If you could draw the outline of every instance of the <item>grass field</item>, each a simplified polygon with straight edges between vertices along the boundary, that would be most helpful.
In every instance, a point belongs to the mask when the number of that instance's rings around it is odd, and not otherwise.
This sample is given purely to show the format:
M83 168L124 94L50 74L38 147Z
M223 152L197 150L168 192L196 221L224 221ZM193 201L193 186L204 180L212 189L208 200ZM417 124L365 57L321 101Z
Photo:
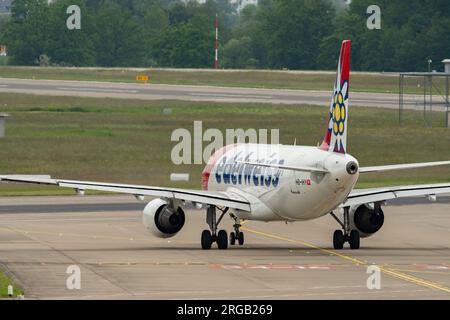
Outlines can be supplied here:
M0 77L6 77L36 79L50 79L121 82L135 82L136 74L147 74L151 77L149 83L164 84L203 85L234 87L242 87L313 90L331 90L335 76L334 72L301 72L279 71L260 71L196 70L154 69L146 69L140 72L135 70L127 69L71 68L65 68L51 67L47 68L31 67L0 67ZM399 89L398 76L390 74L353 72L351 76L351 85L352 91L369 92L398 93ZM418 79L411 79L405 82L405 93L423 94L423 78ZM436 79L434 94L438 94L437 89L444 93L444 79Z
M11 285L13 286L13 294L12 298L14 298L18 296L23 294L21 289L8 277L0 270L0 298L7 298L8 296L8 286Z
M192 132L194 120L203 120L203 131L209 128L224 130L228 128L280 129L280 139L282 144L291 144L297 138L297 144L316 145L324 136L327 111L325 107L293 105L288 106L262 105L240 105L163 101L148 102L131 100L38 96L18 94L2 94L0 98L1 110L9 113L6 138L0 140L0 173L47 174L61 178L78 179L90 179L100 181L199 188L202 165L174 165L171 161L171 151L177 142L171 142L171 132L178 128L185 128ZM406 112L405 125L398 128L396 110L355 108L350 111L349 152L359 159L362 166L450 159L450 130L444 128L442 114L434 114L434 128L424 128L421 112ZM389 184L444 182L450 181L450 167L446 167L365 175L359 182L359 187L365 187ZM1 184L0 195L61 194L72 193L72 191L39 186L8 184ZM191 181L187 183L170 183L169 176L171 172L191 173ZM169 116L163 113L163 108L171 108L173 112Z

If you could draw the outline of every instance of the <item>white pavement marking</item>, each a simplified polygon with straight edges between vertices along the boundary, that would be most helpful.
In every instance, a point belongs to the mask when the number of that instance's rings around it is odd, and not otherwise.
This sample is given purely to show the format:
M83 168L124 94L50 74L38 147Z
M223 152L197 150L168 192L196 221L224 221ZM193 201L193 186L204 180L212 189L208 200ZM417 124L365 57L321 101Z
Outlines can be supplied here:
M260 99L273 99L274 97L275 96L263 95L252 95L240 93L228 93L230 94L224 93L190 93L191 96L195 96L214 97L222 97L243 98L247 99L251 98Z
M103 92L122 93L137 93L140 91L136 90L116 89L98 88L94 88L74 87L58 87L57 89L61 90L80 91Z

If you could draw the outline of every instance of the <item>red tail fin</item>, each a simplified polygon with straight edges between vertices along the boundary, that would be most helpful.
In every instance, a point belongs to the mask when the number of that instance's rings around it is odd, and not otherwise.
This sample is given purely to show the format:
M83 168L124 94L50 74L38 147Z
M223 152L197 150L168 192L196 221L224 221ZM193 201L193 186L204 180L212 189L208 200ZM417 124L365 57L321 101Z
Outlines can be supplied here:
M347 135L348 113L348 107L350 67L350 60L351 40L344 40L342 43L335 84L330 107L330 111L327 132L324 141L320 147L321 149L340 153L346 153L347 147Z

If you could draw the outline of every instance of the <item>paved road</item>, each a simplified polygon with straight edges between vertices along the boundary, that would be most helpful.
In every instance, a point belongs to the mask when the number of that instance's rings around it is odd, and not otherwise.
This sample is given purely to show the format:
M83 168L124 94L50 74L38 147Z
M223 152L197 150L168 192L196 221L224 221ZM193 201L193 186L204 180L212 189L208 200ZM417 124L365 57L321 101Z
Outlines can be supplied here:
M331 91L314 91L266 89L232 88L200 86L143 84L73 81L49 80L32 80L0 78L0 92L8 92L63 96L101 97L149 100L169 100L204 101L241 103L307 104L318 105L328 105L330 101ZM397 94L365 93L352 92L350 97L352 106L382 107L398 109L398 102L399 98ZM405 108L423 110L423 95L404 95Z
M11 208L0 213L0 265L10 271L22 285L28 298L82 298L189 299L203 298L282 299L450 299L450 204L444 203L387 206L385 224L381 231L371 238L363 239L361 249L336 251L330 248L331 235L337 225L329 216L313 221L293 224L249 222L245 224L246 244L242 247L233 247L226 251L217 250L203 251L199 249L199 233L206 227L203 211L189 210L185 227L176 237L169 239L154 238L145 231L141 221L141 213L134 210L114 211L95 211L96 206L111 203L129 206L131 197L30 197L14 198L0 198L0 206ZM372 264L381 265L381 290L367 289L367 266ZM55 210L48 213L27 212L22 206L59 206L63 209L76 204L84 205L85 211L69 212ZM81 290L66 289L67 269L71 264L81 267ZM224 219L222 227L231 230L231 221ZM22 208L14 213L13 205L17 205Z

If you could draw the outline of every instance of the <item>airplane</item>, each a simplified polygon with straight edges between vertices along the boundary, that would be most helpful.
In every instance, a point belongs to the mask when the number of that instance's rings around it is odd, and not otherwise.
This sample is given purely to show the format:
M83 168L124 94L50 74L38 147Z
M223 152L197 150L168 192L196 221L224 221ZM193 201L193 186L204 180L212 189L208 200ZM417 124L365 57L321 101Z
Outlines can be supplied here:
M207 250L216 242L218 249L227 249L229 245L244 245L244 234L240 229L243 221L285 221L289 222L311 220L330 214L340 226L333 234L333 249L341 250L347 242L352 250L360 248L360 239L371 236L380 230L384 222L384 213L381 207L390 199L420 196L428 196L431 201L439 194L450 193L450 183L416 185L363 189L354 189L360 174L447 165L450 161L446 161L361 167L357 159L347 153L347 140L349 108L350 58L351 40L343 40L335 83L330 106L325 138L320 146L301 146L239 143L228 145L214 153L203 170L201 178L202 190L195 190L138 185L56 179L49 176L27 175L0 175L0 181L4 181L43 184L72 188L82 195L87 190L94 190L130 194L141 200L146 196L156 197L147 204L143 211L143 224L150 233L161 238L174 237L185 225L185 206L190 203L206 207L206 222L209 227L201 233L201 248ZM234 220L233 231L229 234L218 227L226 213Z

